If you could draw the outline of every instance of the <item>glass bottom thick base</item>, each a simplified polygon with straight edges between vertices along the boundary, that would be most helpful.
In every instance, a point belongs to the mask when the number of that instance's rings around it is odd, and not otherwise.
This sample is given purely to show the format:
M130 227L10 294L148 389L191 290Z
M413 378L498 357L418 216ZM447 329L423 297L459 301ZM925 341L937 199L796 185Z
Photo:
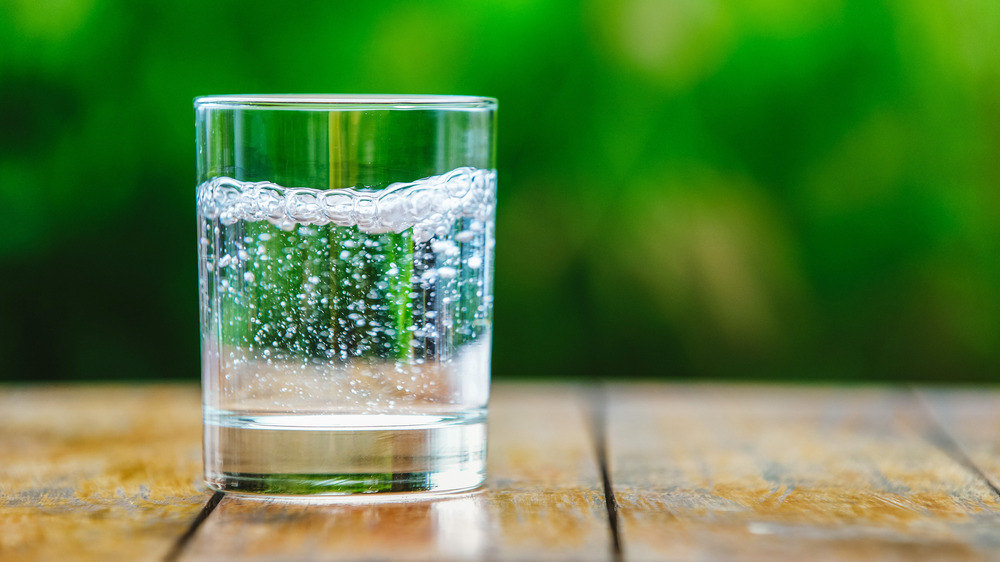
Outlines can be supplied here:
M300 414L267 415L222 413L206 414L205 434L206 456L206 482L210 488L235 493L273 495L341 495L410 492L455 492L473 489L481 485L485 478L486 427L484 413L462 415Z
M444 479L440 473L404 473L400 474L221 474L206 481L211 489L235 493L273 495L334 495L413 492L461 492L475 489L483 483L483 477L478 474L449 475Z

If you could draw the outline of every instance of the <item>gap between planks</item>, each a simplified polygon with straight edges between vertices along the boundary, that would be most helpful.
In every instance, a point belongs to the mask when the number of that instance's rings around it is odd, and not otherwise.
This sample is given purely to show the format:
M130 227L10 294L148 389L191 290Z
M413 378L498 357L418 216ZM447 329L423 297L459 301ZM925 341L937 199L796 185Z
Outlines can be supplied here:
M185 548L202 524L209 517L225 496L225 492L221 491L215 491L209 498L186 532L180 536L171 549L164 558L164 562L176 562L182 554Z
M623 562L623 552L619 530L617 501L615 495L609 464L607 441L607 412L608 394L606 385L590 387L589 411L586 416L590 424L595 448L595 455L600 468L605 505L612 542L612 561L617 562Z
M927 399L924 394L914 387L907 387L918 407L923 410L928 424L928 431L922 433L929 443L937 448L954 461L974 474L986 484L986 485L1000 501L1000 490L988 476L985 470L975 463L957 438L949 432L936 413L935 409Z

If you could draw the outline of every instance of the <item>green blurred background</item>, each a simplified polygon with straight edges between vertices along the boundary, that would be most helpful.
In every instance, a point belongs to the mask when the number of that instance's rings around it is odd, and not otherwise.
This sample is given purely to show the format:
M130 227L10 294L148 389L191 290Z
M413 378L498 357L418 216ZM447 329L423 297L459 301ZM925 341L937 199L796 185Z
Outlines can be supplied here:
M192 97L204 94L287 92L457 93L496 96L501 103L494 377L562 376L574 379L652 377L729 379L991 381L1000 373L1000 4L995 0L538 0L252 3L232 1L2 0L0 12L0 380L199 378L194 198L195 175Z

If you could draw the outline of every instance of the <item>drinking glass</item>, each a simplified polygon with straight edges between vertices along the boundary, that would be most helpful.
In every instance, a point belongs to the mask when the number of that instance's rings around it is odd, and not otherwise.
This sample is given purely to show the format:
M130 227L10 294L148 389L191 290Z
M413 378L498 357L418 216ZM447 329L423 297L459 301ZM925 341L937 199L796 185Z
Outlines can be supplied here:
M234 492L287 495L465 490L479 486L485 477L486 419L490 373L496 173L495 140L496 100L484 97L352 95L239 95L196 98L197 204L204 423L205 480L211 488Z

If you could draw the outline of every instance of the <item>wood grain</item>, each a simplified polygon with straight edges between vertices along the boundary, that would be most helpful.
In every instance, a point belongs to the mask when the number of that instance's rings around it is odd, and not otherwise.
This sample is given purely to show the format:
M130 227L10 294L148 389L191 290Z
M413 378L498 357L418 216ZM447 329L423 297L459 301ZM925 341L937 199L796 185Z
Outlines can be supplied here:
M612 386L608 404L607 438L610 469L618 510L623 551L626 560L758 560L781 559L840 560L989 560L1000 545L1000 508L996 495L982 479L932 444L926 413L908 392L882 389L798 388L767 386L660 386Z
M490 407L488 481L486 488L470 494L432 499L414 497L375 503L368 499L314 505L276 500L257 500L227 495L195 535L181 560L389 560L608 560L611 556L610 535L599 470L586 413L587 402L581 393L568 386L496 385Z
M132 387L110 386L0 387L0 560L160 560L186 530L208 496L206 490L197 488L201 470L201 429L200 398L196 387L167 385Z

